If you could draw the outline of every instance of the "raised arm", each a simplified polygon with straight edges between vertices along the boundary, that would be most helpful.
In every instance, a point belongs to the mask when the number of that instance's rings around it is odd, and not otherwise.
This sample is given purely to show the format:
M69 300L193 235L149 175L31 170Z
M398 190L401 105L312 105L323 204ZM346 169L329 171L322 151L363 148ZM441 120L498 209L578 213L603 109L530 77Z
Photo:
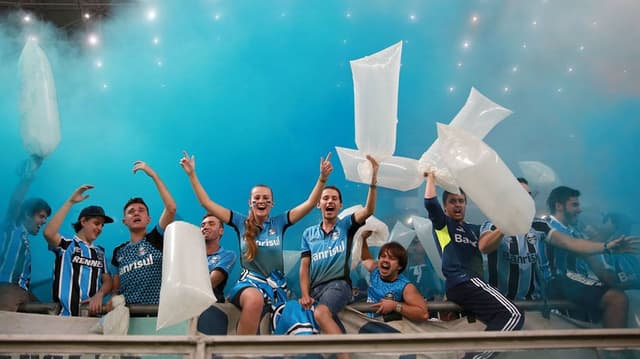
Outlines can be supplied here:
M372 170L371 181L369 187L367 199L365 206L361 209L357 210L354 214L354 218L357 223L361 224L365 222L367 218L373 214L375 210L377 198L377 177L379 166L378 162L371 156L367 155L366 157L370 162L372 166Z
M159 225L161 229L163 229L174 220L177 209L176 203L164 183L153 169L146 163L141 161L134 162L133 172L134 174L138 171L142 171L150 177L154 182L162 200L164 205L164 208L159 220Z
M433 172L427 172L429 173L425 173L426 181L425 191L424 198L427 199L435 198L437 194L436 190L435 179Z
M43 231L44 236L51 248L56 247L60 244L61 236L58 231L72 206L88 198L90 196L83 193L88 190L94 188L94 186L86 184L79 187L75 190L69 198L48 222Z
M327 180L333 169L331 162L330 163L331 152L329 152L325 158L320 157L320 175L308 198L303 202L289 211L289 219L292 224L297 222L311 211L318 203Z
M15 223L18 218L20 207L35 177L35 173L42 163L43 159L40 157L33 155L26 160L25 160L20 169L19 174L20 179L9 200L5 219L11 223Z
M373 231L364 231L362 234L362 242L361 257L362 265L371 273L377 266L377 261L373 259L368 246L367 240L371 235Z
M181 166L187 175L191 184L193 190L201 206L208 212L212 214L224 223L228 223L231 219L231 211L228 209L211 200L207 193L201 184L196 174L195 155L190 156L185 150L180 161Z

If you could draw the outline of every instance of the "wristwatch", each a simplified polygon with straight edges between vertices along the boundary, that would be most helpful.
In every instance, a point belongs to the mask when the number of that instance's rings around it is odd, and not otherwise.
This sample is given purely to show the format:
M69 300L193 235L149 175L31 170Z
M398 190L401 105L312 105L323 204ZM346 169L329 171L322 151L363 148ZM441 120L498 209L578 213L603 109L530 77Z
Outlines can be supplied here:
M398 302L396 303L395 312L400 313L402 313L402 307L403 307L402 303Z

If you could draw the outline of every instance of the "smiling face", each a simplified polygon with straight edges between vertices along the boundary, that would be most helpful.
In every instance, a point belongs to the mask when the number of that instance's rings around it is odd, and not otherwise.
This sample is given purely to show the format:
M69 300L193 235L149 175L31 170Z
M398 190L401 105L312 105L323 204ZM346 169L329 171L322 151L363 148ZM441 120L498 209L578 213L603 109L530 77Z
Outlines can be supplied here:
M101 233L103 229L105 223L105 219L102 217L82 217L80 221L81 229L78 233L79 236L84 239L90 243L96 240Z
M251 191L249 202L250 207L257 219L259 219L263 221L267 219L272 208L274 204L273 201L273 195L271 189L268 187L259 185L259 186L254 187Z
M206 242L207 241L218 241L221 237L223 235L224 229L219 219L214 216L207 216L202 220L201 225L201 232Z
M342 203L341 196L338 190L333 188L325 188L322 193L320 200L317 206L321 211L323 219L331 221L337 219L338 213L342 208Z
M132 203L126 207L123 220L123 224L128 227L130 231L140 230L142 229L146 230L147 225L150 223L150 217L147 208L144 204L140 203Z

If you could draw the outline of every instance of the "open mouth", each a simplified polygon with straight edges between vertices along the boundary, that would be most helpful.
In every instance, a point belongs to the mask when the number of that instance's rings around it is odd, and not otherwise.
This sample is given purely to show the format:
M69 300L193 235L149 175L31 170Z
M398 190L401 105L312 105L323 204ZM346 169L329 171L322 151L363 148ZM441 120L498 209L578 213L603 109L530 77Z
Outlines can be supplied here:
M380 268L385 270L389 270L390 268L390 264L386 262L380 262Z

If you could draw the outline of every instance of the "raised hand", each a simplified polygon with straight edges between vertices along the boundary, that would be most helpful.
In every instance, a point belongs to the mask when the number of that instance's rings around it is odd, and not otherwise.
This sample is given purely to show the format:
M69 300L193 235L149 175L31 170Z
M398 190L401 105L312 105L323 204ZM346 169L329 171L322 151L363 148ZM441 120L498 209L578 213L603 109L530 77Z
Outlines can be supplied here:
M180 164L183 169L187 175L188 175L192 174L195 170L195 156L193 155L189 156L189 155L186 150L184 151L183 152L183 156L180 160Z
M89 196L90 195L85 195L84 192L90 189L94 188L94 186L92 185L86 184L79 187L74 191L68 201L74 204L86 200Z
M145 162L141 161L135 161L134 164L133 170L132 170L134 174L138 172L138 171L142 171L150 177L152 177L155 175L155 171Z
M326 157L327 158L320 158L320 167L321 179L326 180L329 176L331 173L333 169L331 162L330 163L331 152L329 152Z

